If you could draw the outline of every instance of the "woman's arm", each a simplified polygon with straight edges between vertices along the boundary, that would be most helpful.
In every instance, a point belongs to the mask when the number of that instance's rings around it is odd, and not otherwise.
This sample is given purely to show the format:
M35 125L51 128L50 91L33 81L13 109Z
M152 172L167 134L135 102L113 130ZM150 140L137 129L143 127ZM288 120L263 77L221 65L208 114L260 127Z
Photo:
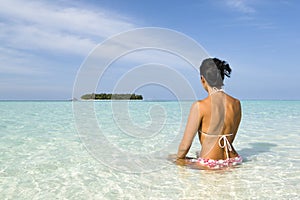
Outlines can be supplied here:
M231 142L233 142L235 138L237 132L241 121L242 114L240 101L238 100L236 100L237 108L236 114L237 113L235 118L235 122L236 126L233 132L234 136L233 134L233 138Z
M191 107L190 112L188 119L183 137L178 149L177 158L178 159L184 159L190 148L196 133L197 133L199 127L200 121L199 102L194 102Z

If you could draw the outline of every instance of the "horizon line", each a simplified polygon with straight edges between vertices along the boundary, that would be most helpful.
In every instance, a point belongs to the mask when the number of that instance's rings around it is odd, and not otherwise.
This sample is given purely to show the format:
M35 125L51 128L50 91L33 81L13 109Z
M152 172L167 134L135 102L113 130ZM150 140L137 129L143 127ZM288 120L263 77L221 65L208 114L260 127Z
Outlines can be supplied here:
M0 101L73 101L73 99L0 99ZM300 101L300 99L281 99L277 98L271 99L272 98L260 99L255 98L251 99L252 98L247 99L241 98L240 101ZM184 99L180 100L174 99L144 99L138 101L197 101L194 99ZM106 99L100 100L92 100L94 99L88 100L84 100L80 99L82 100L74 100L77 101L111 101L111 99L110 99L104 100ZM129 101L133 101L135 100L131 100ZM200 100L199 98L198 100Z

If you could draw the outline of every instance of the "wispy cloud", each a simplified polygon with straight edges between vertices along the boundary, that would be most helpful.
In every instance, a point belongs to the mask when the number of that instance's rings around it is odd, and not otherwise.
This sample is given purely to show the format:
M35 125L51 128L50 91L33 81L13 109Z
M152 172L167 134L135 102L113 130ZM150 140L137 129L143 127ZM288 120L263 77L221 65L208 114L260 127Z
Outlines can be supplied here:
M227 0L225 1L227 6L240 12L248 14L250 13L254 13L256 12L255 8L249 5L249 0Z
M4 48L0 47L0 56L1 54L0 63L0 74L3 75L41 75L46 73L48 73L35 63L35 61L41 61L41 59L31 54L26 53L26 52L14 49L8 48Z
M2 2L0 8L0 41L1 45L0 52L0 74L6 79L1 79L0 92L6 91L23 89L30 92L38 89L61 88L68 83L71 87L74 77L66 76L61 76L56 72L60 68L74 68L69 62L79 58L77 68L84 58L96 45L111 36L137 27L137 23L133 19L103 8L99 5L93 9L84 5L71 4L69 1L32 1L11 0ZM155 47L167 50L171 48L179 51L177 53L183 55L195 65L199 65L202 57L207 55L201 48L186 42L181 37L177 37L155 30L152 31L141 31L136 35L133 34L125 35L114 40L110 44L105 47L104 51L97 55L98 59L95 66L99 67L104 60L116 55L119 56L127 50L138 49L142 47ZM163 64L187 71L186 63L173 55L168 56L166 52L144 51L137 52L122 59L122 66L124 61L128 62L130 66L127 70L135 64L142 64L150 62L155 62ZM53 86L57 80L60 86ZM194 46L195 51L188 47ZM17 82L21 77L22 81ZM42 81L47 79L47 83ZM97 67L95 71L99 71Z
M61 71L72 73L80 64L74 66L73 60L79 58L79 62L100 42L112 35L136 27L134 20L126 16L121 15L100 7L90 8L83 5L73 4L67 1L33 1L12 0L8 1L1 1L0 12L0 75L1 79L0 84L0 99L12 98L16 98L13 93L19 92L25 95L24 98L50 98L45 96L45 91L49 91L56 94L64 93L65 96L70 96L72 82L74 77L64 76L62 79ZM42 91L41 95L29 97L37 91Z
M41 1L28 1L12 0L2 2L0 9L0 17L2 18L0 28L1 44L19 49L35 49L49 51L57 51L65 53L84 55L100 41L104 38L122 31L136 27L129 19L99 8L98 11L76 7L59 6L49 2Z
M231 12L236 10L239 14L234 18L230 20L230 22L222 25L225 27L248 27L257 29L264 30L276 29L277 27L275 23L265 18L258 17L257 13L260 12L258 8L262 6L265 2L263 0L259 1L255 0L224 0L223 3L225 2L225 9L229 8Z
M0 11L0 41L1 45L0 52L0 73L2 76L1 83L5 85L10 85L10 87L19 87L14 80L27 77L29 82L31 78L40 80L40 76L46 79L50 79L56 69L62 66L66 68L70 68L70 64L61 60L62 55L70 56L74 58L80 57L83 59L97 44L113 34L116 34L122 31L134 28L136 26L131 18L98 7L93 9L80 5L71 5L67 2L59 1L31 1L12 0L1 2ZM5 75L6 79L2 79Z
M0 9L0 20L2 17L2 22L0 22L0 41L4 48L11 52L6 62L14 62L0 68L3 71L9 68L5 66L16 66L14 69L18 69L18 65L22 62L15 63L12 53L16 53L15 56L19 57L21 51L27 52L34 51L38 53L62 53L69 54L73 56L87 56L90 51L100 42L115 34L137 27L134 21L128 17L98 7L93 9L77 6L72 6L65 4L56 4L49 1L33 1L29 0L25 2L20 0L10 0L2 3ZM176 39L172 40L168 35L153 39L152 34L146 31L145 33L141 33L136 36L132 35L128 38L122 37L121 41L114 40L115 44L107 46L106 50L98 56L109 57L119 50L147 46L150 44L158 44L155 46L163 46L170 47L178 46ZM146 52L145 54L139 54L139 56L129 56L127 60L135 62L148 62L160 60L167 64L174 65L174 59L164 59L158 54ZM197 64L199 55L193 55L194 59ZM10 73L17 71L12 68L6 71ZM24 72L27 70L20 70L19 73ZM189 54L194 54L191 50Z

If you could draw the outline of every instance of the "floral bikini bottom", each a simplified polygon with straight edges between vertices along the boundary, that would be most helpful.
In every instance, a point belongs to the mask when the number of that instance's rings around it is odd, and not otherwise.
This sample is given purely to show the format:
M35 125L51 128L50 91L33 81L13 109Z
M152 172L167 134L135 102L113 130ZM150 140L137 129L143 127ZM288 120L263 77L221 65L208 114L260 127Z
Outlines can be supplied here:
M203 158L191 159L189 161L194 163L198 163L203 166L206 167L213 169L217 169L224 168L237 165L242 163L242 159L243 160L241 156L237 156L237 157L230 158L223 160L222 159L220 160L207 159Z

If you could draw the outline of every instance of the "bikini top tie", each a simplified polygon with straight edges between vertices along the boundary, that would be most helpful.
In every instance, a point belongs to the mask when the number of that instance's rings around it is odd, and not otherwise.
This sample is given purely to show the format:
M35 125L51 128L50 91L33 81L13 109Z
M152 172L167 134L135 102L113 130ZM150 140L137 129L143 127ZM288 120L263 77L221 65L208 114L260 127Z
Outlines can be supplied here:
M232 147L230 143L227 138L227 136L231 136L234 134L230 133L232 134L216 135L208 134L204 132L200 131L202 133L207 136L216 137L220 137L218 141L218 143L219 147L224 149L226 154L227 159L229 159L229 151L232 151ZM223 144L221 143L222 141L223 139Z
M229 152L227 151L232 151L232 147L230 143L227 138L227 136L230 136L234 134L225 134L227 135L222 135L219 139L218 143L220 148L224 148L226 153L227 159L229 159ZM222 139L223 141L223 146L221 143ZM218 136L220 136L219 134Z

